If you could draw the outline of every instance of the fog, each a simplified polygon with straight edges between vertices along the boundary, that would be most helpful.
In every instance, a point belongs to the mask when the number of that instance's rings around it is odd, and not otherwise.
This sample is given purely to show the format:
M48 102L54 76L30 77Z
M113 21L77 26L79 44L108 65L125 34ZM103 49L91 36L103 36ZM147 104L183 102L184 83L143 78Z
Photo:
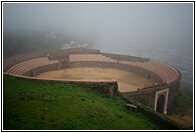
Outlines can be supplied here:
M15 51L23 52L37 50L38 45L40 48L62 48L66 44L72 41L87 44L89 48L99 49L104 52L108 52L138 56L157 59L166 62L179 69L183 75L183 81L193 84L193 70L193 3L112 3L67 3L3 3L3 29L4 37L3 35L4 56L11 56ZM43 44L43 47L38 44ZM48 37L50 40L46 41Z

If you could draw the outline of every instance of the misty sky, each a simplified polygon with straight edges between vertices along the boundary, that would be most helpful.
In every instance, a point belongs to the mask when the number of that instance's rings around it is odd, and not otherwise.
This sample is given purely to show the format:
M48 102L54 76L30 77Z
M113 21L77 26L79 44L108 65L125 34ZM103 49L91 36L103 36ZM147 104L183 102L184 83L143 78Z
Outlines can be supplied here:
M162 46L185 46L189 51L193 46L193 3L3 3L3 25L4 31L9 32L16 30L45 30L67 34L78 37L94 38L97 45L108 47L112 47L118 45L126 47L130 45L135 45L142 44L143 46L147 45L164 47Z

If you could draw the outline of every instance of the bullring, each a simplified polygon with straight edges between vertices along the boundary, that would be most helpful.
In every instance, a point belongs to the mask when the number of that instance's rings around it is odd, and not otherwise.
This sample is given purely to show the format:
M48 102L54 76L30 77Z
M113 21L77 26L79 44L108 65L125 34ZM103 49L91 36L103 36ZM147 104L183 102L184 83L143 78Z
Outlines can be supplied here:
M53 70L58 70L67 68L84 67L112 68L121 70L129 72L133 72L138 74L142 76L155 82L152 86L148 86L141 88L137 88L137 90L129 92L123 92L124 95L131 97L141 103L148 106L156 111L163 113L167 113L167 110L171 108L178 94L178 88L180 84L181 76L180 72L175 68L165 63L156 60L144 58L125 55L114 54L101 52L99 50L80 48L74 48L70 49L58 49L39 51L32 52L16 55L6 59L3 62L3 68L4 74L8 74L25 78L40 79L35 77L36 75ZM112 95L118 91L118 88L114 87L117 82L113 80L91 81L69 80L63 80L63 82L93 82L108 83L109 87L105 89ZM53 79L47 79L50 80L55 80Z

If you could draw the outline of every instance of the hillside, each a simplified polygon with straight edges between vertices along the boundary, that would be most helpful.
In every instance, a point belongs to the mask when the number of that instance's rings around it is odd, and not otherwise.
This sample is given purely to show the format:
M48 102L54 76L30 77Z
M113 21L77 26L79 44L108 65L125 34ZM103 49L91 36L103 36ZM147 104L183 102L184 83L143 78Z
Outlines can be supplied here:
M3 75L3 129L6 130L158 130L162 128L153 121L148 118L144 115L138 112L134 112L125 109L126 102L119 97L120 96L115 96L111 98L104 96L97 92L90 90L90 88L67 83L57 83L46 81L41 81L29 80L13 77L7 75Z

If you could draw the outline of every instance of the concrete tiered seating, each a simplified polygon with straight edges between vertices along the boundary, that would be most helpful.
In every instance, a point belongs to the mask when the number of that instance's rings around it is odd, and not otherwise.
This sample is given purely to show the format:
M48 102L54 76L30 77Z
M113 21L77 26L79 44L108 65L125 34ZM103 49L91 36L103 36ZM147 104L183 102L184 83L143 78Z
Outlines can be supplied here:
M178 71L176 69L171 66L167 64L159 62L159 65L161 63L161 65L165 67L166 68L168 68L166 69L171 71L171 69L173 73L176 77L180 76ZM154 61L156 63L159 61L153 60L151 61Z
M44 60L39 60L41 61L39 62L36 61L38 60L35 60L31 62L29 61L24 63L20 63L20 65L14 68L14 71L10 72L14 74L19 74L26 70L26 68L29 69L31 69L38 65L40 65L38 64L42 61L44 62Z
M178 77L178 72L173 68L168 65L165 64L158 61L154 62L153 61L143 62L144 63L140 62L133 62L121 60L121 61L118 62L120 63L127 64L140 67L154 72L158 74L162 78L163 82L171 83L171 82L175 81Z
M69 56L69 60L72 61L100 61L111 62L115 62L115 60L108 57L106 57L100 54L72 54Z
M137 62L136 65L136 66L141 67L148 70L153 71L159 75L160 75L161 79L162 77L163 82L167 82L171 80L169 76L163 69L159 68L158 68L147 63L141 63Z
M38 58L22 62L17 64L13 66L9 69L8 69L7 73L13 74L16 75L21 75L30 70L37 67L50 64L58 63L60 61L56 60L50 60L52 61L48 60L48 58L46 57L40 57L42 58Z
M149 66L152 66L154 70L155 69L159 69L157 70L162 71L167 75L169 82L171 82L175 81L178 77L175 72L175 70L174 72L171 68L170 70L170 67L164 65L164 63L156 62L157 63L148 62Z
M166 64L162 63L158 61L154 62L151 61L144 63L149 65L146 66L153 68L152 69L156 71L156 73L160 73L161 77L163 77L164 81L167 81L167 83L171 83L177 80L179 76L178 72L172 67Z
M42 66L51 64L58 63L58 61L56 60L52 60L54 61L44 62L40 62L36 64L32 63L31 62L31 66L30 64L25 64L25 66L24 66L20 69L15 72L14 74L19 75L21 75L30 70L34 68Z
M156 67L161 70L165 72L168 76L171 82L172 81L174 80L173 71L169 70L167 69L169 68L166 68L161 65L154 63L156 64L152 63L148 63L150 64L155 67Z
M20 68L25 64L21 63L19 63L13 66L9 69L8 68L7 73L13 73L13 70L14 72L16 68ZM24 61L24 63L30 64L36 62L37 62L38 59L37 58L35 59ZM41 61L44 59L39 59Z
M176 69L169 65L161 62L155 61L157 60L153 60L149 62L151 62L151 63L155 65L155 64L160 67L163 67L169 74L172 78L171 82L173 82L179 78L180 77L179 73Z
M111 58L107 56L103 56L102 54L74 54L69 56L70 61L99 61L112 62L116 62L124 64L126 64L139 67L145 69L149 70L159 75L163 82L170 83L171 83L177 80L179 76L179 74L176 69L166 64L159 61L153 60L149 60L151 59L144 61L138 60L138 61L134 59L133 61L122 60L118 60L111 57Z
M150 60L150 59L138 57L133 56L121 55L106 53L102 53L102 55L105 55L103 56L108 57L115 60L119 60L133 62L139 62L143 63Z

